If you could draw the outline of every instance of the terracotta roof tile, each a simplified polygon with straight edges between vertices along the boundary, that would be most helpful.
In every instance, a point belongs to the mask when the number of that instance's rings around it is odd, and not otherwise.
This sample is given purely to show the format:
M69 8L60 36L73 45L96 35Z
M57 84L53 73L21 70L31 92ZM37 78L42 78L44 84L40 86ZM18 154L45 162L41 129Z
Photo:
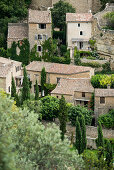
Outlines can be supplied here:
M111 96L109 97L113 96L114 98L114 89L95 89L95 96L102 97L106 97Z
M29 15L28 22L31 23L51 23L51 12L49 11L43 11L33 10L29 9Z
M3 77L1 78L6 77L7 73L8 74L12 67L12 64L7 64L9 65L1 66L0 67L0 77Z
M33 61L33 62L29 64L26 68L28 71L36 71L41 72L42 68L45 67L46 72L50 73L65 74L69 74L67 75L73 74L85 72L89 72L94 68L89 67L79 66L71 65L63 64L53 63L45 62Z
M16 39L21 40L25 38L28 38L28 27L26 23L9 23L8 26L8 39Z
M56 87L51 93L54 94L64 94L73 95L74 93L74 91L83 92L93 92L94 90L94 89L91 84L90 79L84 78L74 78L76 79L68 78L61 78L59 83L58 83Z
M21 62L9 59L9 58L0 57L0 63L3 64L7 64L5 65L13 63L16 64L23 64Z
M90 22L92 19L92 13L66 13L66 22Z

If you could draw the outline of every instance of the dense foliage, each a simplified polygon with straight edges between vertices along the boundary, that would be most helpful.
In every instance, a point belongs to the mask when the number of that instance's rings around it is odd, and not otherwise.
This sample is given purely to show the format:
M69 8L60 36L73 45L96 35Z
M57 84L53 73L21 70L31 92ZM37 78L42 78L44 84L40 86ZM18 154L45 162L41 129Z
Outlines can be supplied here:
M114 110L111 110L109 113L105 114L99 116L99 121L100 121L102 126L106 128L114 128Z
M98 131L98 135L97 144L98 147L103 147L104 145L104 141L103 136L101 123L99 121L98 124L98 128L97 126Z
M107 88L107 85L110 85L112 89L113 87L114 89L114 74L110 75L107 75L103 74L105 75L97 74L99 75L92 76L91 81L93 87L96 88Z
M55 97L50 96L46 96L41 99L42 105L41 109L42 117L43 119L53 121L57 116L58 118L59 108L59 100Z
M78 119L81 125L82 123L81 124L82 116L83 115L85 119L85 124L87 125L91 125L92 117L92 112L87 109L88 108L82 107L79 105L76 106L70 106L68 110L69 121L70 120L72 124L72 125L76 125L76 118L78 115Z
M104 18L106 19L107 23L107 28L110 29L114 30L114 12L109 12L105 14Z
M6 49L7 45L6 42L7 44L6 38L7 40L7 35L8 23L17 22L22 19L27 17L27 10L31 2L31 0L7 0L9 1L5 0L1 0L3 1L0 1L0 12L1 10L0 15L0 47L5 47Z
M35 90L35 100L38 100L39 98L39 89L37 80L36 79Z
M75 65L80 65L81 64L80 55L79 50L78 52L77 47L75 47L74 50L74 61Z
M78 151L79 154L83 153L82 152L82 136L80 124L78 120L78 116L76 119L76 135L75 146Z
M49 125L46 129L38 120L38 115L33 112L28 111L25 107L24 110L19 109L14 105L14 101L8 99L2 92L2 96L0 93L0 135L2 139L0 137L0 147L3 152L0 152L0 156L2 156L2 159L0 159L0 169L8 170L12 170L16 169L21 170L25 169L23 170L50 169L61 169L66 170L70 168L73 169L78 169L82 168L83 164L83 160L82 159L77 153L77 151L72 151L71 153L69 146L70 144L66 138L62 142L61 139L60 132L58 128L54 125ZM3 139L7 139L6 145L4 141L1 140ZM3 164L7 164L4 166L3 168ZM2 161L3 159L3 163L1 163Z
M41 96L45 96L46 90L45 86L46 82L46 71L44 67L43 66L41 73Z

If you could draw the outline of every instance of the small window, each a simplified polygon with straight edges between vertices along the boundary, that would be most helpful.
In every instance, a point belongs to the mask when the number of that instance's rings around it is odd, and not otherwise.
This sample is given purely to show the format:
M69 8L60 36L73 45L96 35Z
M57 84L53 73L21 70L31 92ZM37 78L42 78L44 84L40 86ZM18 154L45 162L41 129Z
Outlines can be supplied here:
M85 92L82 92L82 97L85 97Z
M78 27L80 27L80 23L78 23Z
M100 104L106 103L105 102L105 97L100 97Z
M39 28L42 29L46 29L46 24L39 24Z
M42 35L39 34L38 37L38 39L42 39Z
M83 33L84 32L80 31L80 35L83 35Z
M8 90L10 93L10 87L9 85Z
M59 97L57 96L56 96L57 98Z
M57 85L60 81L60 78L57 78Z
M41 52L42 50L41 46L38 46L37 49L38 52Z

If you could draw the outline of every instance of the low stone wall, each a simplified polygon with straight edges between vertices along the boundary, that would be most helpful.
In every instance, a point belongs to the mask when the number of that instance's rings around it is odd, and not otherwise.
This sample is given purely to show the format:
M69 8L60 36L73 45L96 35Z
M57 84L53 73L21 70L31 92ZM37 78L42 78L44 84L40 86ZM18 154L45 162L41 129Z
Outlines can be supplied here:
M93 138L87 137L87 148L97 149L96 143L95 139L96 141L96 138Z
M84 63L87 63L96 62L100 64L104 64L109 61L105 60L93 60L84 58L80 60Z

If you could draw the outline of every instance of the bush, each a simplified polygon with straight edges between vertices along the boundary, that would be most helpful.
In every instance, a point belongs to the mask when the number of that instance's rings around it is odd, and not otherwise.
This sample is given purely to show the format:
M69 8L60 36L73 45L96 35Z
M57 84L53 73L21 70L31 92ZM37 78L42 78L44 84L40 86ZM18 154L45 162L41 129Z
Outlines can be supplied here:
M99 116L98 120L100 121L102 126L106 128L114 128L114 109L109 112L109 113L101 115L102 116Z
M114 30L114 12L109 12L105 14L104 17L107 21L107 27L110 29Z
M58 118L59 108L59 99L58 99L55 97L50 96L46 96L42 98L41 101L42 105L41 109L42 117L43 119L53 121L57 116Z
M87 109L88 108L82 107L79 105L75 106L68 107L68 112L69 120L71 121L72 125L76 125L76 118L78 115L78 119L80 123L81 126L82 121L81 123L82 115L83 115L85 119L85 124L87 125L91 125L92 117L92 112Z
M83 63L82 61L81 65L83 66L87 66L91 67L96 68L102 67L102 65L97 62L93 62Z

